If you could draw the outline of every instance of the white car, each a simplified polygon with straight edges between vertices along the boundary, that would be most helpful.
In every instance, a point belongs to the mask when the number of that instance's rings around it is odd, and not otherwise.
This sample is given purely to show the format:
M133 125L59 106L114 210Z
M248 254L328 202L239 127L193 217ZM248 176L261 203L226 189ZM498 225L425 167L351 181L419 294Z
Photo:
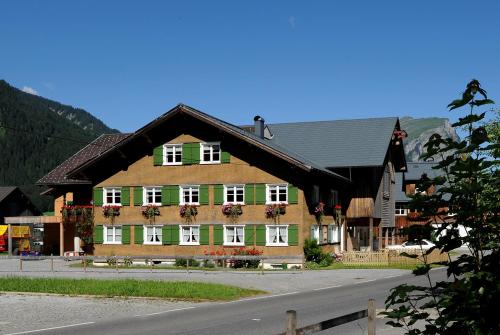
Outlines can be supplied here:
M419 250L424 249L422 250L427 250L435 246L435 244L428 240L424 239L420 240L416 240L408 241L405 242L400 245L390 245L386 246L386 249L391 250L399 250L403 249L404 250L415 249Z

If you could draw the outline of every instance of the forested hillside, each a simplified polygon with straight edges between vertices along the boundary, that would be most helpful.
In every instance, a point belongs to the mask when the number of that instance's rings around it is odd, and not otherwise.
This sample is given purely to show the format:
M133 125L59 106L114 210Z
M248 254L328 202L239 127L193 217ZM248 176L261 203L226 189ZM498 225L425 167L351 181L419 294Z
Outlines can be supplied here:
M44 211L49 209L51 205L51 198L39 196L40 188L33 185L37 180L88 143L103 133L113 133L118 131L109 128L99 120L84 110L61 104L57 102L23 92L11 86L6 82L0 79L0 185L19 186L33 201L37 207Z

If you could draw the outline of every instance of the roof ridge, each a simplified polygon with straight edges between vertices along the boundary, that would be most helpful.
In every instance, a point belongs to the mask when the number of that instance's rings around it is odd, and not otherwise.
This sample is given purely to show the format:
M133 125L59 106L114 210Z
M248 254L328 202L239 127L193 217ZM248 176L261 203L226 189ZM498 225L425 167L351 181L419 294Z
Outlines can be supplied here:
M265 124L271 126L276 125L284 125L305 124L319 123L332 122L338 122L359 121L363 121L380 120L399 119L399 117L397 116L389 116L385 117L363 118L342 119L328 120L303 121L290 122L268 123Z

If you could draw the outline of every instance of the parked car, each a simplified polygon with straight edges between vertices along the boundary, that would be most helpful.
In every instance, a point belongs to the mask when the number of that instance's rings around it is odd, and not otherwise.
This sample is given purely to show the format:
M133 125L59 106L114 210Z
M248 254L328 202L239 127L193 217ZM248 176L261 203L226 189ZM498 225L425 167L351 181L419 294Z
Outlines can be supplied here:
M399 250L404 249L402 250L416 249L421 250L419 249L427 250L435 246L435 244L428 240L424 239L420 240L417 240L407 241L399 245L389 245L385 248L391 250Z

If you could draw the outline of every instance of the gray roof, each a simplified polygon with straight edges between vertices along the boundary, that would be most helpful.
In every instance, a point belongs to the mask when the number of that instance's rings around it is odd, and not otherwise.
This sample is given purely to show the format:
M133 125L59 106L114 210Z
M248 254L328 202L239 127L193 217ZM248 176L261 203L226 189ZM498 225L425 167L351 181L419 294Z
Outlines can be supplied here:
M435 178L440 174L440 170L432 168L438 164L435 162L412 162L407 164L408 171L405 174L405 179L414 181L419 180L424 173L430 178Z
M14 191L17 187L11 186L0 186L0 202L2 201Z
M377 118L345 120L267 124L274 137L270 141L307 158L320 166L329 168L346 167L377 166L383 165L393 132L398 122L398 117L388 117L384 118Z
M426 174L430 178L435 178L440 174L440 170L432 169L432 167L438 164L435 162L412 162L407 165L408 170L404 174L396 173L395 192L395 202L408 202L412 200L405 193L403 189L403 177L407 183L409 182L414 183L421 179L422 175ZM446 201L450 196L445 196Z
M98 156L121 141L129 136L131 134L122 134L119 133L115 134L103 134L73 155L44 176L35 184L40 185L59 185L66 184L70 185L75 184L86 184L90 181L79 179L72 179L67 176L68 172L73 169Z
M329 170L303 155L272 141L258 137L258 136L239 127L224 121L184 104L180 104L162 115L145 126L139 129L122 141L117 143L100 154L66 172L70 177L96 162L121 146L123 146L146 133L148 130L157 126L175 114L181 112L188 114L224 130L237 135L249 142L259 146L265 150L279 155L308 170L317 170L336 178L346 181L350 180Z

